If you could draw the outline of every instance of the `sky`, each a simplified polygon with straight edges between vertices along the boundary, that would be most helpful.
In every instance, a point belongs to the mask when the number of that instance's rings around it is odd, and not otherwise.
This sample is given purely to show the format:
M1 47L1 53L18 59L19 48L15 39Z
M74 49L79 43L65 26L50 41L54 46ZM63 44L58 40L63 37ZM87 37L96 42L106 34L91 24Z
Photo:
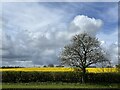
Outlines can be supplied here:
M2 46L0 46L0 48L2 52L0 56L2 56L2 66L17 66L30 67L35 66L52 64L59 65L60 63L59 57L62 50L65 45L69 44L72 37L73 36L80 33L80 34L85 32L97 37L98 39L101 43L101 47L109 53L111 62L114 65L118 63L118 9L117 2L6 2L2 4L2 13L1 15L2 19L0 23L2 26L0 30L2 30L2 34L0 34L0 41L2 42Z

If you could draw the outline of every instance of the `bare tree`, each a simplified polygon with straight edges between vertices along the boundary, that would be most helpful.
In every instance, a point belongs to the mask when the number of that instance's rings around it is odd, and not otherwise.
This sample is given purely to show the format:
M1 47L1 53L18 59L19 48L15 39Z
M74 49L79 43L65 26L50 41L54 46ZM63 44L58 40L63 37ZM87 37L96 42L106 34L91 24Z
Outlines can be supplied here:
M104 51L100 46L100 43L97 38L93 37L86 33L83 34L81 34L73 36L73 37L70 44L65 46L62 52L60 57L61 59L61 63L65 65L68 65L73 67L77 67L81 68L81 69L83 73L82 83L83 82L85 82L86 78L85 79L86 69L88 67L92 64L100 63L101 62L108 61L108 59L105 52Z

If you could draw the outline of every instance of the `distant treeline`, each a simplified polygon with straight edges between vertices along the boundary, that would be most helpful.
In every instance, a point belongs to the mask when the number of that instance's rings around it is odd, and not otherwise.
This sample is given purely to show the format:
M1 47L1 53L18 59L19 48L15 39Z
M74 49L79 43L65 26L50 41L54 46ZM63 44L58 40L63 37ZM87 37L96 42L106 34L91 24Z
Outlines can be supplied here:
M36 67L66 67L62 65L60 65L48 64L49 65L37 66L33 66ZM4 66L0 67L1 68L24 68L26 67L18 66ZM87 68L98 68L95 66L90 66ZM105 68L112 68L112 66L108 66ZM120 67L120 65L116 65L116 67Z
M39 67L65 67L61 65L56 65L56 66L52 64L47 65L39 66ZM0 67L1 68L24 68L26 67L16 66L4 66ZM34 66L34 67L38 67L38 66Z
M4 66L0 67L1 68L23 68L25 67L15 66Z

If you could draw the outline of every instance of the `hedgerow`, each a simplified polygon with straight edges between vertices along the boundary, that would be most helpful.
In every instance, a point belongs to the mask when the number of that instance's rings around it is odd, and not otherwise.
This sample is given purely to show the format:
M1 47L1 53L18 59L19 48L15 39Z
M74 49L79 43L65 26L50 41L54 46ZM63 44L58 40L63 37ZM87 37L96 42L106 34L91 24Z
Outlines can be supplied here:
M3 72L2 73L2 82L6 82L8 83L12 82L13 83L17 83L21 82L22 83L37 82L71 82L69 83L76 82L81 82L82 80L82 73L80 72L31 72L17 71L19 72L13 71L8 71L10 72L5 71ZM120 83L120 73L88 73L86 74L87 82L92 83L98 83L102 82L106 83L104 82L109 83Z

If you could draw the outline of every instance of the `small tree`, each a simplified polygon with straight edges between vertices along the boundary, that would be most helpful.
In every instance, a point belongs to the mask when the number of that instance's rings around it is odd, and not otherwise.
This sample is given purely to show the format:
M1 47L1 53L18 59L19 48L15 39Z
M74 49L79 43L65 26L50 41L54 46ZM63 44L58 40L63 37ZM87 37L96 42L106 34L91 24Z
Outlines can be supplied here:
M81 34L73 36L73 37L70 44L65 46L62 52L60 57L61 59L62 64L68 65L73 67L77 67L81 68L81 69L83 73L82 83L83 81L84 83L86 79L85 75L86 77L86 68L90 66L92 64L100 63L101 62L108 61L107 56L106 58L106 54L100 47L100 43L97 38L93 37L92 37L86 33L82 34Z
M49 64L48 67L54 67L54 64Z

